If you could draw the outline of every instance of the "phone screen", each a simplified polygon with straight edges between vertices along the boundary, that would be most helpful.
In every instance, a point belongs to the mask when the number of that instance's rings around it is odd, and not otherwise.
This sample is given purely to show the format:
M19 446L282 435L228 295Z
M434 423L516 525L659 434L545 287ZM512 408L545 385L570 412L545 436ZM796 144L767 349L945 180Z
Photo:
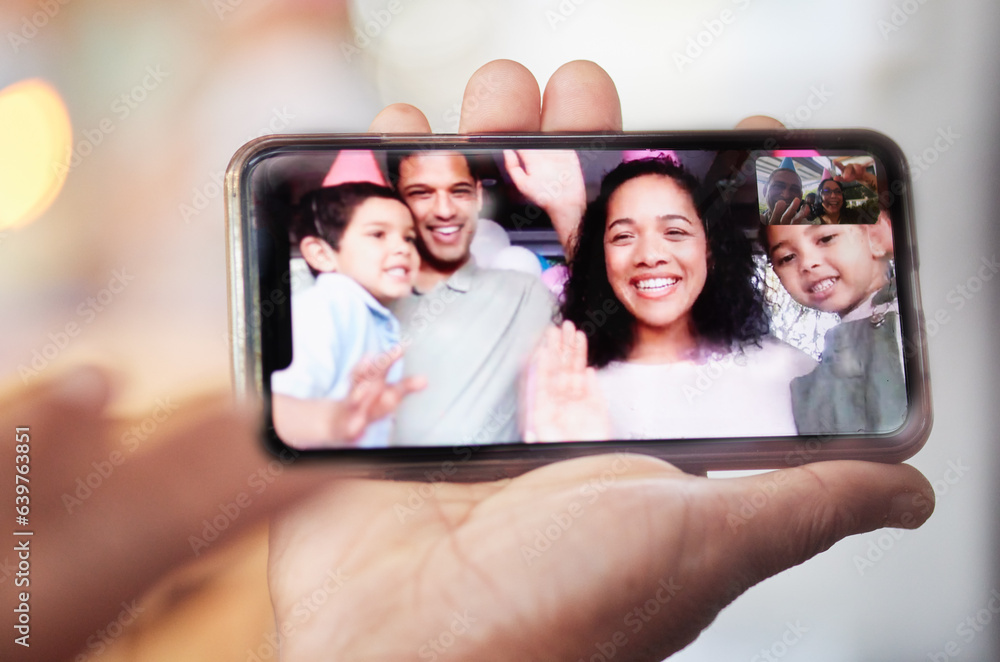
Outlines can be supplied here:
M254 322L261 330L261 379L277 439L296 449L418 448L578 442L885 437L904 428L912 403L906 330L915 327L909 261L896 255L894 235L902 226L881 155L862 149L645 149L612 141L598 145L509 148L448 145L335 149L276 149L254 159L243 177L260 276Z

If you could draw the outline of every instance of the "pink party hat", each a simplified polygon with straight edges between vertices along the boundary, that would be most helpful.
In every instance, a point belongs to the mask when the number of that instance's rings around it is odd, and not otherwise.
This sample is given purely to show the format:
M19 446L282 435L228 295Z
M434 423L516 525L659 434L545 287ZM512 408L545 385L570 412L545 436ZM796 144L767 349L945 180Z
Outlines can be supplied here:
M342 150L335 159L329 171L323 181L323 186L328 187L350 182L370 182L382 186L388 186L374 154L371 150Z

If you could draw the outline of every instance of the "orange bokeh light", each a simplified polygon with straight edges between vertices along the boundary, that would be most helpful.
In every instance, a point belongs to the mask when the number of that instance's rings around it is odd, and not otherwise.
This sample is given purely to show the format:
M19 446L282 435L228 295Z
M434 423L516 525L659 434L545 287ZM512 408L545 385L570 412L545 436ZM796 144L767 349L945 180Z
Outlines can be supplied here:
M68 112L60 95L49 83L39 79L27 79L0 90L0 230L25 225L40 216L52 203L60 191L65 180L72 141L72 131Z

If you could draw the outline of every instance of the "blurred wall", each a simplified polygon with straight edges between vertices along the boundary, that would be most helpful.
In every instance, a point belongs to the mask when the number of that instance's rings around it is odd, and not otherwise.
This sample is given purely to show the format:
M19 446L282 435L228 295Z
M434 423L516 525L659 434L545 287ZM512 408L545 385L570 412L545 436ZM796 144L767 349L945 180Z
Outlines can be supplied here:
M436 130L454 131L467 76L490 58L506 57L524 62L542 83L564 61L588 57L605 67L618 84L627 129L727 128L748 114L769 114L797 127L871 127L894 138L909 157L914 180L924 306L929 326L935 429L925 449L913 461L936 485L937 514L919 531L874 533L844 541L820 558L764 583L736 601L678 660L780 659L785 660L997 660L996 616L983 611L1000 582L996 574L996 356L994 332L1000 280L976 280L981 265L994 263L998 240L994 207L997 155L998 5L983 0L955 4L925 0L849 0L824 4L774 0L716 0L697 3L577 0L350 2L241 0L14 2L0 7L0 87L37 75L53 83L65 99L74 131L74 155L65 185L50 209L30 226L0 232L0 374L17 375L25 365L40 373L67 362L98 359L117 368L128 382L121 408L148 410L159 396L227 384L225 243L220 181L230 156L246 140L265 133L363 131L382 104L403 100L422 107ZM73 322L80 331L48 357L41 354ZM115 281L124 284L110 299L105 291ZM105 295L99 310L87 302Z

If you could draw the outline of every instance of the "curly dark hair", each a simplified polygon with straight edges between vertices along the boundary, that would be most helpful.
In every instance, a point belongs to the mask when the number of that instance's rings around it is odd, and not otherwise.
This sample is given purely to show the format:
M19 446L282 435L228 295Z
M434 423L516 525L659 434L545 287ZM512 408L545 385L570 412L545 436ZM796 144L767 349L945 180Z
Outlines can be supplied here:
M598 197L588 205L576 238L573 256L569 264L570 275L565 287L561 315L586 333L588 340L588 364L602 368L612 361L626 359L635 344L635 318L617 299L607 278L604 240L606 228L608 203L612 194L628 180L647 175L668 176L690 195L706 233L709 252L709 267L705 285L692 307L692 319L699 339L728 347L735 343L756 343L769 331L769 321L765 308L762 285L753 260L751 242L732 218L730 208L719 187L704 184L673 161L665 158L649 158L622 163L604 177Z

